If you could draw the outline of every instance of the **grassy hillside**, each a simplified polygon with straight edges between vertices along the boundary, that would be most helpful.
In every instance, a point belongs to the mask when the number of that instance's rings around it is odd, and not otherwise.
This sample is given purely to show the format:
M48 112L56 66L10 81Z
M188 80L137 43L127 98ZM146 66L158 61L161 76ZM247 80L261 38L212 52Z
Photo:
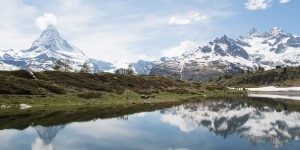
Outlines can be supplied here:
M177 92L181 93L184 92L191 92L194 90L206 90L211 88L200 83L192 82L187 82L170 78L159 76L144 76L122 75L117 75L108 73L98 74L81 73L61 72L52 71L46 72L36 72L32 74L23 70L18 71L0 71L0 94L10 94L33 95L56 95L75 94L91 92L122 94L125 90L129 90L139 94L150 94L160 92L158 91ZM224 87L218 87L218 89L222 89Z
M0 71L0 104L18 104L24 102L34 105L37 103L42 103L46 105L56 104L64 104L68 105L69 101L74 104L90 103L90 101L84 101L87 99L109 101L118 101L121 99L126 98L126 100L139 100L143 98L140 96L151 96L151 99L178 99L184 96L190 97L194 95L201 96L216 96L220 93L225 94L228 92L224 86L216 85L206 85L201 83L178 80L167 77L151 75L150 76L136 75L138 76L130 75L119 75L108 73L97 74L62 72L52 71L31 73L24 70L18 71Z
M300 86L300 67L289 67L285 68L273 69L271 70L258 72L258 71L254 73L246 73L234 75L225 75L214 82L221 84L225 86L243 86L247 87L264 86L270 85L277 86Z

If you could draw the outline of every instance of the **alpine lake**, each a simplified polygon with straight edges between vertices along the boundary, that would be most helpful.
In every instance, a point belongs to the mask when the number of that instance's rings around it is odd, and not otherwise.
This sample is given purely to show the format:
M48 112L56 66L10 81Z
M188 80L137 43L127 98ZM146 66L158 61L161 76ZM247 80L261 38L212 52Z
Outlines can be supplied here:
M5 150L83 150L116 149L129 150L133 149L158 150L195 150L199 149L212 150L250 150L254 149L269 150L275 149L290 150L295 150L300 148L300 116L299 107L292 103L284 103L287 101L292 101L296 103L295 100L280 100L261 97L238 97L236 98L221 98L209 100L202 100L180 104L175 104L164 108L126 113L118 113L114 115L99 116L92 119L76 119L64 122L64 118L59 118L60 114L52 114L53 118L58 118L62 121L52 120L57 123L49 125L35 124L29 119L22 126L17 123L23 124L25 122L1 123L0 134L0 149ZM14 119L19 119L15 116L8 116Z

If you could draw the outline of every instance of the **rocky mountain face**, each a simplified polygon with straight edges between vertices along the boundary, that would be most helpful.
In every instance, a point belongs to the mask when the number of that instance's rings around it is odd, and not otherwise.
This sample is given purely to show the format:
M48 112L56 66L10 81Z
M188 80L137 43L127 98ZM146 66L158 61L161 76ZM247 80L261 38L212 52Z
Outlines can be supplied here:
M157 61L150 61L140 60L136 62L131 63L123 62L114 62L114 63L102 61L102 60L91 59L91 62L97 66L101 71L106 72L115 73L113 72L117 69L127 69L129 66L130 65L134 71L134 74L145 75L149 73L151 69L159 63L161 62Z
M134 74L145 75L149 74L150 70L157 65L163 63L167 61L173 60L176 58L162 57L159 61L155 61L139 60L136 62L129 63L123 62L116 62L112 63L99 60L93 59L91 59L92 63L95 63L99 68L101 70L105 72L109 72L113 73L116 69L121 69L119 68L127 69L129 65L131 66L134 71Z
M134 63L129 64L132 65L133 68L135 73L138 74L140 74L145 75L150 73L151 69L160 64L176 59L175 57L163 57L158 61L150 61L140 60Z
M102 71L108 71L114 69L115 69L115 67L113 63L107 62L100 60L94 59L90 59L91 62L96 66L98 66L98 69Z
M174 77L180 79L186 80L203 81L207 81L211 78L223 73L238 73L246 69L251 68L255 65L252 63L248 54L243 48L236 44L234 40L227 37L228 36L224 36L214 40L207 45L192 51L188 51L181 56L177 58L158 65L151 70L150 74L160 74Z
M285 66L295 66L300 65L300 38L292 35L279 28L274 28L267 32L259 32L255 29L251 29L251 31L244 36L241 36L237 39L232 39L224 36L208 43L207 45L191 51L187 50L183 55L171 61L167 61L152 68L150 72L152 74L157 74L169 76L184 80L203 81L207 81L213 78L217 78L220 74L229 73L233 74L238 73L244 70L257 68L259 66L269 69L273 68L278 65Z
M149 73L152 68L156 66L159 62L152 61L148 61L140 60L135 63L133 63L131 64L133 68L135 73L138 74L140 74L145 75Z
M48 127L38 126L34 127L36 130L38 134L40 139L42 139L42 141L46 144L51 144L54 139L59 131L63 129L64 128L64 124L63 126L56 126Z
M281 29L276 27L267 32L260 32L253 28L246 36L242 36L236 40L239 46L244 48L250 56L252 61L268 69L273 68L278 65L297 66L300 64L299 59L300 61L300 38L284 31Z
M288 141L297 139L300 135L300 114L297 112L291 112L283 111L279 112L271 108L266 107L261 109L259 109L236 102L232 103L225 102L219 101L221 102L209 102L202 104L190 104L182 106L179 106L164 110L160 119L164 122L169 123L180 128L181 131L186 132L191 132L199 128L206 128L217 135L227 138L231 135L235 135L246 138L253 144L262 143L270 143L278 148ZM178 120L175 123L174 120Z
M80 70L82 66L86 61L91 68L94 73L100 71L97 65L90 60L81 50L70 44L62 38L57 30L53 25L49 25L47 29L44 30L39 38L33 42L31 48L24 50L8 50L0 51L0 70L17 70L22 69L34 71L40 71L51 70L57 60L66 60L66 59L70 60L70 64L74 70Z
M64 129L64 125L60 126L56 126L48 127L38 126L34 127L36 130L39 137L39 138L36 139L32 145L31 149L34 150L51 150L55 149L52 143L56 136L59 131Z

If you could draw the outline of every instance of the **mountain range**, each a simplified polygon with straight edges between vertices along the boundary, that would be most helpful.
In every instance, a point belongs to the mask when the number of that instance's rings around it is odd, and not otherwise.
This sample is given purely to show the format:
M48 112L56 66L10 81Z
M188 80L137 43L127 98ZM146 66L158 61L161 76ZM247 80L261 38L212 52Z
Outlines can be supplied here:
M252 70L260 66L269 69L279 66L298 66L300 61L300 37L295 36L286 32L279 28L275 27L267 32L260 32L255 29L251 29L245 36L241 36L237 39L233 39L229 38L225 35L210 42L205 46L200 47L194 50L188 50L183 54L175 59L158 65L153 68L150 73L153 74L159 74L174 77L180 79L198 81L207 81L212 78L216 78L221 74L232 74L241 72L245 70Z
M53 67L57 60L63 60L68 59L74 71L80 70L85 61L91 68L91 72L103 72L101 71L111 72L120 67L124 68L131 65L136 74L157 74L169 76L184 80L203 81L208 81L209 79L218 77L220 74L229 73L233 74L241 72L245 70L251 70L261 66L266 69L270 69L276 66L295 66L299 65L300 59L300 37L288 33L281 29L276 27L266 32L260 32L255 29L251 29L249 33L236 39L231 39L225 35L210 42L204 46L200 46L196 49L188 50L180 56L171 58L164 57L156 61L151 61L141 60L131 63L107 62L100 60L88 58L82 51L69 43L61 37L55 26L49 25L42 33L40 37L34 41L29 49L21 50L0 50L0 70L16 70L23 69L33 71L38 71L53 70Z
M160 112L162 113L161 119L162 121L178 127L182 132L192 132L199 128L205 128L219 136L226 138L230 138L231 134L248 139L252 144L265 143L270 143L277 148L281 147L285 143L292 140L297 140L300 135L300 113L296 112L281 111L277 111L269 107L265 107L260 109L249 106L247 104L238 102L230 103L221 101L219 102L209 102L201 104L189 104L182 106L177 106Z
M73 71L80 70L85 62L90 66L92 72L101 72L103 71L112 72L119 67L116 64L99 60L89 58L78 48L72 45L62 38L60 34L54 25L49 25L42 33L40 37L33 42L31 48L24 50L0 50L0 70L18 70L22 69L32 71L41 71L52 70L57 60L69 60ZM157 61L153 62L141 60L135 63L123 63L121 67L128 67L128 65L132 65L134 70L138 74L148 74L151 68L159 62Z

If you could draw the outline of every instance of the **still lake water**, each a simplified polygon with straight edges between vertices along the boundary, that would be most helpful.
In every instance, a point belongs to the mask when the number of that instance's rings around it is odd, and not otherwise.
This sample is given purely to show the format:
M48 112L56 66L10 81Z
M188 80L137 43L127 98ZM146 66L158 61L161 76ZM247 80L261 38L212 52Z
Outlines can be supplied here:
M116 118L106 119L99 119L83 122L74 122L67 124L47 127L41 126L31 126L23 130L11 129L6 129L0 130L0 150L71 150L126 149L144 149L157 150L161 149L172 150L204 149L209 150L244 150L259 149L263 150L272 149L276 149L293 150L300 149L300 142L298 139L300 135L300 113L282 111L278 112L271 108L267 107L258 109L244 103L219 101L217 102L207 102L186 104L152 112L144 112Z

